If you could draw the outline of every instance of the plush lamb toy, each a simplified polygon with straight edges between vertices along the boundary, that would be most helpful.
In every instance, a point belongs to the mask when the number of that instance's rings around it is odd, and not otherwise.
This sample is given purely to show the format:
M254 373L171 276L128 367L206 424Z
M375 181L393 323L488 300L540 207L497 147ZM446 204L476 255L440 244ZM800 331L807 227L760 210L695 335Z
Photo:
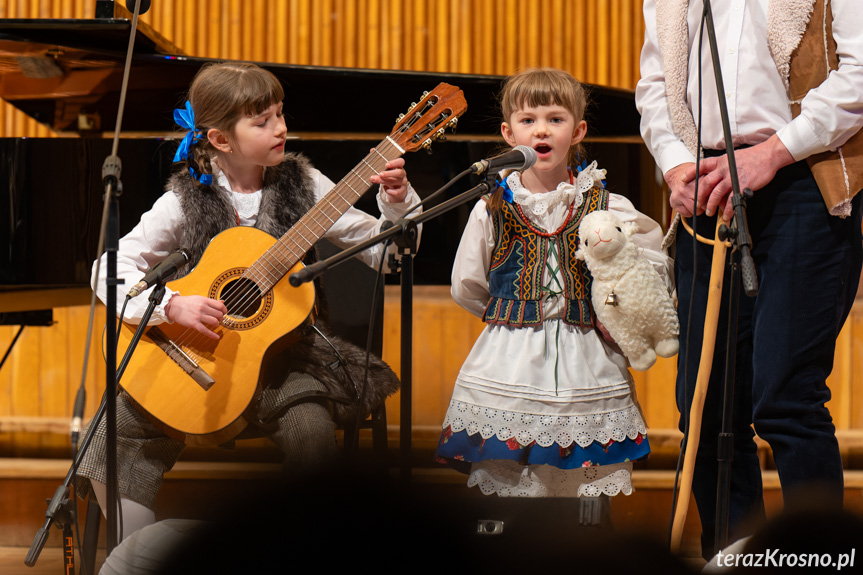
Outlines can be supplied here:
M596 315L619 346L635 370L645 371L655 363L657 356L670 357L678 352L679 323L674 305L663 280L647 259L629 239L637 230L637 225L631 222L623 223L612 212L593 211L583 218L579 228L580 247L575 256L585 260L592 276L591 298Z

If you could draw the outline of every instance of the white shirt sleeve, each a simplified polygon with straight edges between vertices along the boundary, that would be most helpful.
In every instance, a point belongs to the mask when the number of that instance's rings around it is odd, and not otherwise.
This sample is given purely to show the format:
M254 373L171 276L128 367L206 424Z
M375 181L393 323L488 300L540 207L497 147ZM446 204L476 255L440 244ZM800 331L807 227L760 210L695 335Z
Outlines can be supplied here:
M833 12L833 36L837 44L838 69L831 72L822 84L807 94L801 101L801 114L776 133L795 160L802 160L814 154L835 149L843 144L863 126L863 107L861 97L863 93L863 33L863 12L858 0L832 0L830 4Z
M117 286L117 313L121 309L127 291L144 276L147 271L182 246L183 229L182 225L183 217L178 197L170 191L162 195L129 233L120 240L117 255L117 278L124 280L123 284ZM106 253L102 255L93 265L91 285L103 303L107 300L107 272ZM153 288L149 288L137 297L130 300L125 311L124 321L135 324L140 322L149 303L148 299ZM175 292L168 289L161 303L155 308L149 324L163 323L168 321L164 313L164 307Z
M640 60L641 77L637 84L635 93L636 105L641 115L640 126L642 137L664 175L671 168L687 162L695 162L694 156L689 152L684 144L674 133L666 99L666 90L662 59L658 43L656 21L655 0L645 0L643 7L645 22L645 38Z
M490 298L488 279L488 273L494 242L494 234L493 223L484 200L479 200L471 212L459 244L453 267L451 281L451 293L454 301L472 314L482 318Z

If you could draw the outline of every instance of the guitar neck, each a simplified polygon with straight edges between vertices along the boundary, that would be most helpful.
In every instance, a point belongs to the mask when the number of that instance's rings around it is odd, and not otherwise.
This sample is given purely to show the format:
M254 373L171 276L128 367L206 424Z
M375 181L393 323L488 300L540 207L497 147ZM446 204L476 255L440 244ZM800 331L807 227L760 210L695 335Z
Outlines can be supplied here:
M279 239L243 275L257 284L263 294L270 289L287 274L350 207L354 205L371 186L371 177L384 170L387 162L403 155L405 151L388 136L323 197Z

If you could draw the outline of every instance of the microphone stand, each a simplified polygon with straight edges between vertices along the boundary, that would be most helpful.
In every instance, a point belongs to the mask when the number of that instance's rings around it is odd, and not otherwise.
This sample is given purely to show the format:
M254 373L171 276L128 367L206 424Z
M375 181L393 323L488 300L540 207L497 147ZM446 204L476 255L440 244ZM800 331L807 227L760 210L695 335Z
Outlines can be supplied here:
M104 238L107 264L107 284L106 367L106 388L104 400L106 415L106 480L107 502L106 516L107 526L107 554L111 553L117 543L117 510L116 439L116 396L117 390L116 345L116 286L123 282L116 277L116 255L119 239L119 211L117 199L122 193L122 184L120 180L121 162L118 153L119 140L138 19L142 2L136 0L131 27L111 154L104 162L102 170L103 182L105 187L102 235L99 248L100 254ZM68 507L64 500L68 500L68 492L85 450L81 448L61 487L57 489L48 507L45 524L37 533L25 560L28 566L34 565L48 537L48 529L61 509L68 508L73 516L76 507L72 501ZM89 440L96 426L92 424L88 436Z
M402 218L377 235L363 242L307 267L289 276L289 282L295 287L312 280L329 269L362 251L391 239L398 245L401 257L401 331L400 354L401 373L400 404L400 478L405 485L410 481L412 448L412 334L413 256L416 250L418 234L417 225L435 218L453 209L478 198L493 189L494 174L487 174L485 178L475 187L412 218Z
M64 510L74 511L74 503L68 499L69 488L74 480L77 471L91 443L99 423L104 415L110 416L110 403L116 404L116 391L112 403L107 388L99 407L91 422L62 485L56 490L45 514L46 518L45 524L39 529L32 545L25 560L25 564L32 567L37 560L47 540L51 523L56 520L72 518L64 514ZM136 347L146 328L153 311L163 298L166 290L160 279L148 299L149 303L134 334L118 369L112 373L113 379L119 381ZM85 567L91 572L94 566L91 561ZM116 322L109 318L108 326L114 325L116 330ZM95 558L95 548L88 557ZM113 346L116 352L116 342ZM116 540L116 526L114 536ZM109 435L106 440L110 439Z
M717 484L716 519L714 546L715 551L726 548L728 541L731 466L733 458L732 408L734 391L734 373L736 357L738 304L738 269L739 265L744 291L748 296L753 297L758 293L758 281L751 253L752 243L745 209L746 199L753 194L747 187L741 195L728 113L715 33L715 29L710 0L704 0L703 19L706 25L712 60L732 189L731 199L734 210L734 216L730 227L722 225L717 232L720 240L732 242L732 253L729 259L730 267L728 321L723 396L722 428L717 440L717 459L718 465ZM739 264L733 253L739 252Z

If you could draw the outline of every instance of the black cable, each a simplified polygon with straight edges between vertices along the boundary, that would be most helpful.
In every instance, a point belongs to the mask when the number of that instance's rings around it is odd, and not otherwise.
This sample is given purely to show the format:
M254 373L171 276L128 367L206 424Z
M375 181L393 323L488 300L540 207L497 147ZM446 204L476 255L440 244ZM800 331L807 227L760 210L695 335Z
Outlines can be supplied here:
M369 316L367 338L365 351L366 355L363 379L363 384L358 401L358 405L357 416L355 422L355 436L358 443L359 441L359 432L361 425L361 415L359 410L364 403L365 398L368 387L368 382L370 367L371 348L372 344L376 320L376 310L378 294L383 290L383 268L389 247L393 242L392 237L384 243L381 257L376 274ZM422 204L422 201L411 208L408 213ZM441 189L442 190L449 186L449 184Z

